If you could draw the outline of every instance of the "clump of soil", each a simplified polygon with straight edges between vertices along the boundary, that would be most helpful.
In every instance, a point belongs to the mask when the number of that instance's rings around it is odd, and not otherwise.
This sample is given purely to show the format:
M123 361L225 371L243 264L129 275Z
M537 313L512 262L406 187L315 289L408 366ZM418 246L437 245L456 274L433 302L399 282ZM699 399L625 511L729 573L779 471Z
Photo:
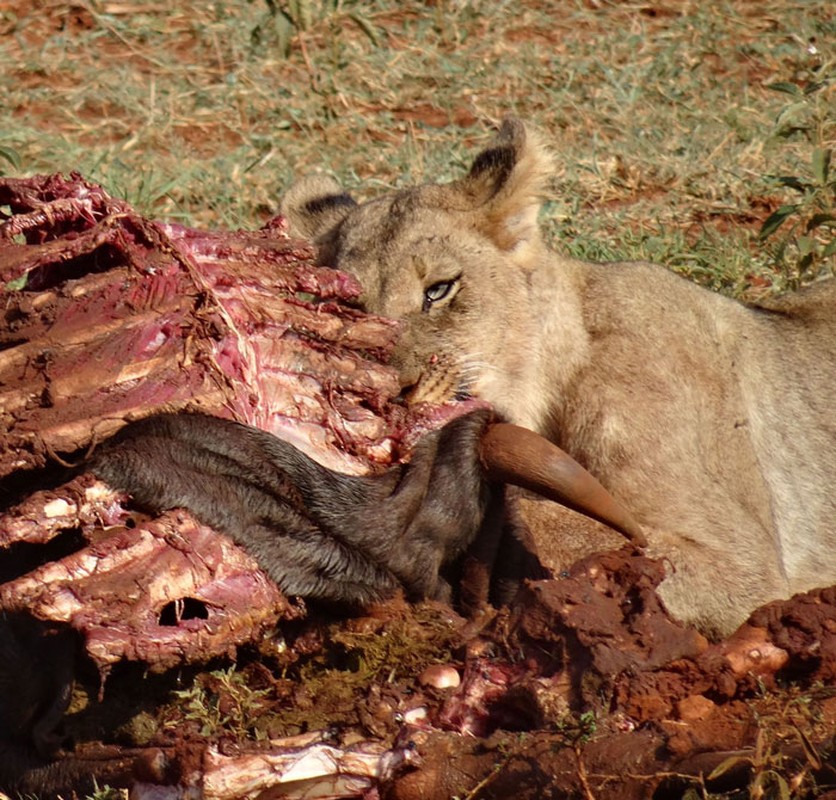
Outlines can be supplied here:
M529 583L511 606L466 620L443 604L410 605L397 598L348 619L310 608L306 618L279 624L281 632L240 653L236 666L225 662L152 676L129 664L115 668L100 699L94 670L83 676L65 723L65 751L57 762L68 775L95 763L100 782L201 787L206 796L227 797L211 777L231 766L258 776L253 754L280 753L295 764L315 748L327 748L331 758L354 756L398 758L396 768L364 778L363 787L343 782L328 796L412 799L428 797L518 798L682 798L690 787L725 797L746 797L753 787L791 787L793 797L820 797L836 785L836 691L832 688L836 639L836 589L820 590L760 608L730 639L714 644L670 619L654 593L663 572L661 564L623 550L592 557L574 566L568 577ZM282 785L287 797L306 797L293 782ZM29 771L27 788L43 778L42 770ZM317 778L324 786L334 774Z

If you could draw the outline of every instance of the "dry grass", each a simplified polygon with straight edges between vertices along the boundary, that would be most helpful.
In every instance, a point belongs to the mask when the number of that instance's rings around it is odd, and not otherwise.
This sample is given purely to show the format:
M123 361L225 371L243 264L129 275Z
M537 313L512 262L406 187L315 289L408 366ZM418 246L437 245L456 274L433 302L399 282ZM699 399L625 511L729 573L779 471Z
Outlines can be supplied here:
M801 132L785 140L774 137L776 117L790 100L766 87L777 80L807 85L832 72L836 26L828 0L607 2L440 0L407 3L330 0L187 2L177 0L56 2L0 0L0 147L17 154L20 166L0 165L21 173L79 170L153 215L218 226L254 226L274 211L280 190L298 173L325 167L366 196L388 186L459 176L493 124L508 112L524 116L544 130L559 152L560 168L544 221L557 246L590 258L650 257L731 293L792 283L794 265L757 241L758 227L788 196L767 177L808 173L812 145ZM836 142L833 84L821 92L820 145Z

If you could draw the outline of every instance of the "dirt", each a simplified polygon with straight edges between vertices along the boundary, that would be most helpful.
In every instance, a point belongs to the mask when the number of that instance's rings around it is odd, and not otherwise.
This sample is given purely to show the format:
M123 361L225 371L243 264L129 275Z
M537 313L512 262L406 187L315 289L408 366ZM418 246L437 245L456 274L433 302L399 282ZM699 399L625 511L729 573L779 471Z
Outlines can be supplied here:
M797 782L796 796L817 796L836 779L833 730L836 723L836 693L831 689L836 609L834 590L824 590L766 606L727 641L710 645L700 635L669 620L653 590L663 571L660 563L615 551L588 559L573 568L569 577L530 584L505 617L500 615L480 639L502 644L513 663L491 658L492 669L519 670L493 699L487 719L503 718L503 728L481 731L484 737L475 741L433 732L418 744L427 765L400 780L391 796L400 798L452 796L473 791L477 774L484 781L477 797L593 797L598 798L681 797L685 787L703 785L714 791L742 791L771 772ZM465 663L465 674L474 667L487 674L485 664ZM446 702L448 720L450 706L462 700L454 694ZM732 756L737 761L717 769Z
M365 615L347 618L310 606L306 619L280 623L279 632L240 652L235 668L225 661L150 676L136 663L116 666L100 699L97 674L81 665L58 765L82 789L88 784L76 774L85 769L118 786L142 779L156 785L203 786L204 796L222 797L230 771L253 772L267 758L311 756L312 748L326 748L331 758L359 758L358 747L401 756L396 770L384 780L344 777L333 797L379 796L401 800L448 797L491 798L681 798L689 786L741 798L756 784L792 784L795 797L817 797L836 786L836 587L763 606L727 641L712 644L669 618L655 593L664 566L623 549L590 557L575 565L566 577L529 583L509 608L487 609L468 621L443 604L410 605L399 598L370 608ZM457 673L459 685L434 689L432 676L445 670ZM24 788L37 787L41 774L30 770ZM287 797L303 797L291 783ZM317 787L337 779L321 775Z

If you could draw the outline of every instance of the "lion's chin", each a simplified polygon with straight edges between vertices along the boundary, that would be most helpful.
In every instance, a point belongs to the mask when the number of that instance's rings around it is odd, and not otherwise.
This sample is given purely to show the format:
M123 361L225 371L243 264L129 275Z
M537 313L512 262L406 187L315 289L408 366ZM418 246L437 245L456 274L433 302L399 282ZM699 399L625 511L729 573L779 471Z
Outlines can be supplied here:
M404 388L399 398L408 409L412 421L408 428L407 441L417 440L422 433L441 427L456 418L480 409L494 409L491 404L475 395L470 387L463 384L452 373L436 374L426 373L416 384Z
M448 373L432 372L425 372L416 383L403 389L400 396L407 405L425 404L443 405L448 403L470 399L473 395L468 391L463 391L457 378Z

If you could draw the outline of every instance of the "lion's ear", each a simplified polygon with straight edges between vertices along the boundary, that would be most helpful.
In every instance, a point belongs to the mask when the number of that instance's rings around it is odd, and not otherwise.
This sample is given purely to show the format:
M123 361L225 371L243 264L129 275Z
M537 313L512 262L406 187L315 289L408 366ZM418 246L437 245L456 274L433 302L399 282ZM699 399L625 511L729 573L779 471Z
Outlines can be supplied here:
M523 250L541 240L537 222L538 212L547 193L547 186L554 169L552 156L536 135L527 129L520 120L510 117L504 120L494 144L477 156L467 176L453 184L473 213L476 226L502 250Z
M321 175L309 175L294 183L285 194L280 205L280 213L288 219L291 234L305 239L316 240L339 224L356 203L333 178Z

